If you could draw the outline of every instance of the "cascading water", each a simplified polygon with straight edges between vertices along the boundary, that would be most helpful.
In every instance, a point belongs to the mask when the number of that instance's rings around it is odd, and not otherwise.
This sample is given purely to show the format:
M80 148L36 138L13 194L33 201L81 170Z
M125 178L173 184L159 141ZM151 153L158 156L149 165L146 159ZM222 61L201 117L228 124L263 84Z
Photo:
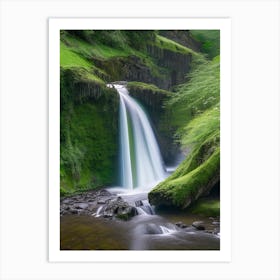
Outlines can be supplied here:
M114 86L118 92L120 97L120 170L121 186L131 189L138 188L142 189L151 186L166 177L165 169L163 163L159 148L153 131L147 116L146 114L137 101L130 96L127 89L124 85L120 85L114 84Z

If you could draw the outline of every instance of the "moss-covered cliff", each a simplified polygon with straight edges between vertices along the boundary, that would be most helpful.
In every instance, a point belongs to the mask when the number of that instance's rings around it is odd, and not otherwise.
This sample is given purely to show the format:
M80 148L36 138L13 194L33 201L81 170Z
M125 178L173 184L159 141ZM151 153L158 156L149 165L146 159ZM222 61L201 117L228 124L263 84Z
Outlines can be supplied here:
M116 167L118 143L118 98L115 92L104 85L87 74L83 68L65 68L61 67L61 127L60 140L61 164L60 168L61 186L61 194L68 193L79 190L88 189L109 184L116 181Z

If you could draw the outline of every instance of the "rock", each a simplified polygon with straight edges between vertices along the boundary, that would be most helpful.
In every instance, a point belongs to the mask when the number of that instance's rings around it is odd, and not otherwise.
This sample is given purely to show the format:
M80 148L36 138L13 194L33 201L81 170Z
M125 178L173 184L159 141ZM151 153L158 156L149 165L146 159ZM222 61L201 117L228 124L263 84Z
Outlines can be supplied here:
M97 191L91 191L86 193L75 195L73 197L61 200L60 211L60 216L73 214L78 215L87 215L91 216L95 214L101 206L102 210L103 211L99 211L98 216L109 218L118 218L124 220L128 220L132 217L138 214L135 206L130 205L121 198L123 197L118 197L114 194L112 194L106 190L99 190ZM139 204L143 203L140 200Z
M113 213L104 211L103 213L103 217L108 218L112 218L114 216Z
M111 200L108 202L104 209L104 213L103 216L106 217L112 217L114 216L120 219L127 220L132 217L136 215L137 215L137 211L135 207L131 206L120 197L116 198L118 199Z
M143 206L143 203L140 199L139 201L135 201L135 206L138 207Z
M147 234L161 234L162 232L162 231L159 226L158 226L154 224L149 224L145 225L144 233Z
M196 221L192 223L192 226L196 228L198 230L205 230L205 226L203 221Z
M133 207L129 206L131 207L119 208L118 209L116 217L123 220L128 220L132 217L138 214L138 213L135 207Z
M220 222L216 221L213 221L212 224L215 225L220 225Z
M97 201L97 204L106 204L106 201L108 200L101 199Z
M102 190L99 192L99 196L111 196L111 193L109 191L105 190Z
M187 228L188 226L180 221L180 222L175 223L176 226L182 228Z
M71 209L69 212L72 214L78 214L79 213L77 209Z
M66 199L65 199L61 202L64 203L71 203L72 201L72 200L68 198Z
M213 234L217 234L216 235L220 233L220 230L217 228L216 227L213 231Z
M76 208L79 209L84 209L88 208L89 205L86 203L78 203L80 204L76 205Z

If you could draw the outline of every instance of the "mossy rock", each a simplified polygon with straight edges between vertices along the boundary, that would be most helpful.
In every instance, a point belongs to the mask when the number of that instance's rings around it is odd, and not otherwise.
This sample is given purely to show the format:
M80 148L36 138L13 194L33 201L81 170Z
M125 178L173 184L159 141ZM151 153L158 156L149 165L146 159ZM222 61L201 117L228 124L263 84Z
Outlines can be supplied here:
M197 214L202 216L211 217L216 217L220 216L220 199L216 198L202 198L200 199L190 207L189 211L194 214Z
M202 163L198 164L194 164L194 162L199 162L198 156L190 160L188 159L181 164L181 168L171 176L156 186L148 195L149 200L152 205L161 206L174 206L180 208L186 208L202 196L208 194L215 185L220 179L220 151L217 147L216 150Z

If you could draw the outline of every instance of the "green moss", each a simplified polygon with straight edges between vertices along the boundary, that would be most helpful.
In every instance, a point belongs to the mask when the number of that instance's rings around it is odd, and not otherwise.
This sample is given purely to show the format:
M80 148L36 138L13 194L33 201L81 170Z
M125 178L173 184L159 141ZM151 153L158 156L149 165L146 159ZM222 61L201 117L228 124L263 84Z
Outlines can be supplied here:
M202 143L208 139L213 139L212 143L219 143L220 127L220 115L219 104L207 110L189 122L188 125L183 128L181 134L181 140L180 140L182 147L191 147L196 145Z
M103 108L93 104L82 104L72 108L71 118L69 127L67 131L68 137L65 142L61 142L61 168L64 172L64 176L61 176L62 181L62 185L65 184L69 190L74 189L85 189L110 184L115 177L114 164L116 156L117 144L116 137L117 139L116 131L112 131L111 124L111 116L106 115ZM62 117L62 122L65 123L65 113ZM73 184L68 184L70 180ZM63 190L67 190L65 186Z
M191 213L209 217L210 216L215 217L220 216L220 201L219 199L207 198L202 198L198 200L189 210Z
M84 58L78 54L69 49L65 44L61 42L60 45L60 65L63 67L78 67L76 66L82 67L86 69L91 69L92 66L91 63Z
M190 152L185 160L179 166L173 174L154 188L149 194L149 199L152 204L159 205L170 205L182 208L186 208L198 199L202 194L207 194L216 183L219 182L220 168L220 123L219 92L219 58L215 58L211 63L204 60L202 64L196 66L189 76L190 80L178 88L178 92L170 96L171 97L166 103L167 108L171 115L171 122L177 129L176 137L182 148L189 148Z
M151 84L147 84L147 83L132 81L134 82L128 82L127 85L128 89L133 90L144 90L149 91L153 93L160 93L166 95L171 94L171 92L164 90L161 89L156 86L157 85Z
M159 205L171 205L182 208L186 208L193 202L202 194L209 191L209 184L215 185L214 184L219 176L220 160L220 153L219 149L216 149L211 156L196 168L186 173L186 174L173 179L169 178L158 185L149 193L149 199L152 204ZM189 165L186 169L187 169L191 166Z
M63 41L67 44L68 48L84 57L86 57L90 59L93 58L97 58L108 59L114 57L125 57L135 53L139 51L134 50L127 45L122 45L122 48L117 46L113 46L107 45L101 42L100 41L100 36L99 38L97 34L96 36L96 40L94 40L94 34L91 42L88 42L77 37L73 36L68 35L63 37ZM114 31L112 31L111 35L112 37L112 35Z
M160 48L169 50L173 52L178 52L184 54L189 54L196 55L197 53L193 51L193 50L182 45L174 41L162 36L158 35L156 35L155 45L159 47Z
M179 131L187 125L189 121L206 110L220 103L220 68L219 57L216 57L213 61L201 60L194 68L188 76L189 81L179 86L177 92L173 95L171 99L166 102L167 109L168 107L172 113L172 121L173 125L179 129Z
M216 56L220 54L220 31L218 30L191 30L190 32L193 38L200 42L201 44L201 51L207 54L209 57L211 59Z
M90 77L85 69L69 68L67 69L61 68L61 109L60 120L61 124L60 137L60 171L61 193L62 195L106 185L109 185L116 180L116 165L118 138L117 133L118 119L117 121L118 99L116 92L107 88L100 81L96 82L95 78Z

